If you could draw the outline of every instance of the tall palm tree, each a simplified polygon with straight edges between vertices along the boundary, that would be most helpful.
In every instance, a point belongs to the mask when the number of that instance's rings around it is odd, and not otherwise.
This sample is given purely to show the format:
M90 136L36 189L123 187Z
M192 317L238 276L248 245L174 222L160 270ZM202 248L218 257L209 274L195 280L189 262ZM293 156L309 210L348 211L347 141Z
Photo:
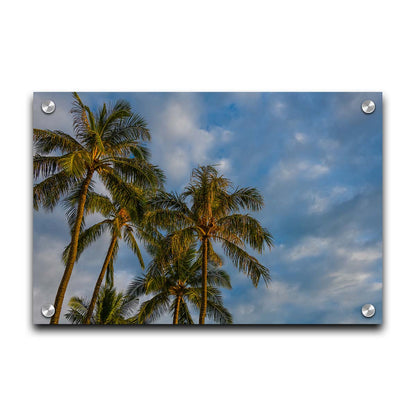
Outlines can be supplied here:
M201 309L202 299L201 257L193 244L189 249L176 256L167 255L166 247L160 246L154 251L156 255L148 267L146 275L137 277L132 281L127 290L127 294L134 298L152 294L151 298L142 303L138 316L138 323L150 323L157 319L164 313L169 312L173 319L173 324L194 324L188 304L196 310ZM231 290L230 276L211 261L208 267L207 278L208 283L207 290L207 315L215 322L222 324L232 324L232 317L229 311L223 306L221 293L217 287L224 287Z
M94 310L94 314L91 318L91 323L96 325L133 324L137 323L137 313L139 304L139 300L127 296L121 292L117 292L117 290L110 285L105 285L100 291ZM69 302L69 311L65 314L65 318L69 320L73 324L83 324L85 320L90 303L88 300L78 297L72 297Z
M208 260L219 258L214 250L213 243L219 243L227 256L239 270L248 275L256 288L261 277L267 283L270 279L269 270L245 250L247 245L257 252L262 253L265 247L272 247L272 236L256 219L246 213L240 213L241 210L259 211L264 205L262 196L257 189L251 187L241 188L234 188L230 180L220 175L214 166L202 166L193 170L190 183L182 194L160 192L151 203L152 210L147 214L149 222L166 230L173 250L177 252L187 248L197 239L200 243L200 248L202 256L202 302L199 319L199 324L204 324L207 311L208 289Z
M146 188L159 186L163 181L163 173L148 162L149 152L143 143L150 140L150 133L144 118L133 113L129 104L122 99L109 106L105 104L96 112L92 112L81 100L77 93L73 93L74 100L72 109L74 137L59 130L54 131L34 129L33 135L35 155L33 159L35 181L39 181L33 188L34 206L36 210L41 206L48 210L53 210L62 197L75 189L79 189L79 196L74 224L71 231L71 240L67 263L55 299L55 313L50 322L52 324L58 323L67 286L71 276L77 253L79 235L84 214L85 203L88 191L94 184L94 174L98 177L120 202L127 202L132 196L131 183Z
M95 285L93 293L85 319L85 324L90 324L92 316L99 293L102 282L107 271L107 279L108 283L113 284L114 269L114 263L117 256L119 245L119 240L122 238L137 257L142 268L145 267L139 246L134 235L137 235L141 240L146 239L146 234L142 222L145 202L144 193L140 188L135 188L136 196L129 201L129 203L123 205L105 196L90 191L87 195L84 211L85 215L92 213L98 212L103 215L105 219L84 230L80 233L76 260L78 260L84 250L101 236L104 231L109 231L111 236L110 243L99 275ZM74 206L78 198L78 192L76 192L65 200L68 207L67 215L71 226L73 226L75 214ZM63 255L63 259L65 263L68 261L70 246L66 246Z

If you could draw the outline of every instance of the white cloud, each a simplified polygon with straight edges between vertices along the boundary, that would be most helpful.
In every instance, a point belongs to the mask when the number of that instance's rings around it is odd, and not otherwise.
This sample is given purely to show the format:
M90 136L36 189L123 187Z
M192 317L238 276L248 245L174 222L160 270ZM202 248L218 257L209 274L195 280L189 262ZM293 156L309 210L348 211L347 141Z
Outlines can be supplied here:
M382 282L375 282L370 286L370 290L373 291L377 292L381 292L383 286Z
M307 139L306 135L302 133L298 132L297 131L294 135L295 140L300 143L305 143Z
M283 161L283 160L279 162L278 166L271 171L271 175L277 177L277 179L286 181L293 180L300 178L304 178L315 179L321 176L325 175L329 173L329 167L322 163L313 163L307 160L289 160Z
M327 275L327 279L329 284L325 289L327 295L332 297L337 294L344 295L347 300L348 298L347 293L352 291L354 292L360 287L369 279L372 277L372 274L368 272L358 272L346 270L347 269L343 268L342 269L331 273ZM342 301L342 295L341 298Z
M291 284L274 279L269 284L267 288L263 285L257 289L253 288L249 289L250 299L239 304L232 309L234 322L251 324L256 323L276 323L283 322L284 311L286 306L300 301L302 295L299 291L299 285Z
M361 268L356 269L356 263L342 262L342 258L337 268L322 274L312 281L291 281L290 275L286 272L279 276L272 276L272 280L267 287L263 284L257 289L253 288L249 290L248 300L243 301L231 309L236 322L245 323L305 323L305 315L320 313L320 323L360 323L361 316L359 311L360 305L369 302L369 293L372 301L381 297L382 284L375 272ZM324 249L331 252L330 241L317 241L309 244L302 254L314 255ZM301 320L297 321L297 311L301 311L299 315Z
M321 213L327 211L333 204L343 202L351 196L351 192L345 187L340 186L336 186L326 192L310 191L306 193L306 199L310 202L309 211L311 213Z
M364 266L369 265L382 258L382 248L380 243L367 246L362 246L356 239L357 231L351 229L350 232L343 235L342 238L338 236L327 237L307 236L303 238L295 245L291 247L287 247L281 243L278 250L275 248L280 259L291 262L310 257L315 257L324 254L329 254L333 257L342 260L343 264L349 265L353 270L356 265L358 269L362 269Z
M308 176L312 178L316 178L326 174L329 172L329 167L323 164L313 164L312 166L311 164L307 170L307 172Z
M354 262L367 263L371 263L379 259L381 259L382 255L382 250L380 245L375 246L353 250L348 250L342 247L337 249L337 254L343 256L347 259Z
M180 137L178 138L188 137L192 133L194 133L195 127L194 128L195 120L195 111L191 108L187 102L183 102L171 100L167 106L165 110L163 115L163 119L169 127L170 137Z
M246 321L255 311L255 306L252 304L242 304L237 307L237 312L236 310L240 322L246 322Z
M152 146L153 150L153 160L165 169L168 178L177 186L182 185L188 181L192 168L205 163L213 164L217 163L222 164L224 169L230 168L229 162L225 159L216 160L213 156L216 145L232 141L232 132L219 127L209 130L201 128L202 111L195 95L181 94L173 96L162 104L160 122L154 126Z
M216 163L219 171L223 174L228 174L231 170L232 165L231 164L231 160L227 158L222 158L224 159L221 159Z
M271 107L271 110L272 114L279 117L283 115L285 110L286 106L283 102L277 100L272 103L270 109Z
M287 259L290 261L296 261L304 258L317 256L323 253L329 247L330 240L326 238L310 237L306 237L298 244L287 252Z
M233 268L233 283L236 287L247 284L242 291L231 291L225 304L231 307L236 322L242 323L293 322L297 314L302 317L300 323L310 318L311 322L318 316L319 323L357 322L360 316L357 305L380 298L382 287L380 272L381 245L371 244L367 239L375 227L363 225L363 213L373 212L372 205L357 205L359 211L342 216L342 209L327 213L333 207L356 196L357 189L347 188L336 184L337 176L330 177L330 169L336 171L343 144L336 132L323 132L307 128L302 122L290 124L277 138L282 144L269 177L264 179L264 193L267 203L261 214L276 237L283 240L271 253L261 256L262 261L271 271L273 279L267 290L263 284L254 289L248 279ZM169 179L169 189L178 187L188 181L191 169L200 163L217 163L222 174L237 171L239 158L232 154L216 152L217 145L233 141L233 132L220 127L207 129L208 122L197 94L171 94L164 96L150 94L140 101L138 112L142 108L152 130L152 161L164 168ZM46 321L39 315L39 305L49 298L53 299L63 271L59 258L60 251L67 242L56 238L40 240L34 253L34 312L40 321ZM64 304L74 295L90 296L100 266L108 244L108 237L103 237L92 246L74 270ZM121 247L116 271L116 285L123 289L132 276L140 272L136 259L130 263L131 256L126 257ZM243 124L223 124L244 137L244 129L259 96L248 94L236 96L234 100L241 109L247 109ZM277 123L283 122L287 109L284 103L277 101L266 107L267 117ZM70 132L71 120L65 110L64 117L58 124ZM264 152L253 152L253 158L263 158ZM97 183L97 191L104 191L102 183ZM159 322L171 322L169 316ZM324 215L320 221L320 215L306 216L311 213ZM95 216L87 221L96 221ZM57 237L54 229L51 235Z

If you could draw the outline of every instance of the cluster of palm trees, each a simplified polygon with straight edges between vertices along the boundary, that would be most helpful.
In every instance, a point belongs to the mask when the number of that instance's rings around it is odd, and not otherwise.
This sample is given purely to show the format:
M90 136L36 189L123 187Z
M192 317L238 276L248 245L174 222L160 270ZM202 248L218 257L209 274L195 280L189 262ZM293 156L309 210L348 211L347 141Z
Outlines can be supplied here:
M161 169L151 163L147 143L152 137L144 119L133 112L128 102L120 100L111 105L104 105L94 112L82 102L78 94L73 92L74 100L72 110L74 137L60 131L34 129L34 183L33 193L34 209L53 210L60 202L66 211L70 232L70 242L63 252L62 257L65 267L54 302L55 312L49 323L58 324L67 287L75 264L86 248L103 235L110 235L109 244L90 299L72 297L65 318L75 324L141 324L152 323L166 313L170 314L173 324L193 324L192 311L199 313L199 324L204 324L206 319L222 324L232 324L232 315L224 306L220 288L231 289L230 277L221 267L224 261L216 252L220 247L238 270L246 274L256 288L262 278L266 283L270 280L269 271L246 249L259 253L272 246L272 236L254 217L241 211L259 211L263 206L263 198L255 188L236 188L212 166L200 166L192 171L190 182L181 194L164 191L165 175ZM125 293L118 292L114 285L114 265L121 239L125 242L137 258L143 273L132 280ZM103 219L86 229L85 217L98 212ZM97 180L105 186L106 196L94 191ZM151 259L146 268L140 247L144 247Z

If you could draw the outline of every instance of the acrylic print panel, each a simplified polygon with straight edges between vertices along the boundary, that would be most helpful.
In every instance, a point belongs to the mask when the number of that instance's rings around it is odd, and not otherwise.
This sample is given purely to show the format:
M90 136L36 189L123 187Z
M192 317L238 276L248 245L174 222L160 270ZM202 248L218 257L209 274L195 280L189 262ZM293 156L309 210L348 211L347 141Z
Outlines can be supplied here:
M382 94L377 93L55 93L34 93L33 108L34 218L33 225L33 323L40 324L140 325L145 324L378 324L382 323ZM376 106L363 105L365 100L371 100Z

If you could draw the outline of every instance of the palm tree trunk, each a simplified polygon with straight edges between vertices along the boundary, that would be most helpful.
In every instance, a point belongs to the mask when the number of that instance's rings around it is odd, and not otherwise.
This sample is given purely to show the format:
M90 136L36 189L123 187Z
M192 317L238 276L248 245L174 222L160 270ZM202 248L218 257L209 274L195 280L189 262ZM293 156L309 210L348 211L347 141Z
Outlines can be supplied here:
M91 319L99 293L101 285L110 261L113 254L114 248L117 241L117 236L114 235L112 239L103 265L99 276L96 283L92 297L90 302L84 324L91 324Z
M207 274L208 252L208 238L203 236L202 245L202 295L200 313L199 320L199 324L204 324L206 315L207 303Z
M182 297L178 295L176 301L175 309L174 313L173 324L176 325L178 324L179 313L180 305Z
M51 319L49 324L58 324L63 302L64 300L66 290L70 279L75 262L78 248L78 242L84 211L88 188L93 176L94 170L90 168L87 173L87 175L82 185L81 192L79 199L76 219L72 233L68 259L63 276L62 276L60 284L58 288L54 304L55 309L55 313Z

